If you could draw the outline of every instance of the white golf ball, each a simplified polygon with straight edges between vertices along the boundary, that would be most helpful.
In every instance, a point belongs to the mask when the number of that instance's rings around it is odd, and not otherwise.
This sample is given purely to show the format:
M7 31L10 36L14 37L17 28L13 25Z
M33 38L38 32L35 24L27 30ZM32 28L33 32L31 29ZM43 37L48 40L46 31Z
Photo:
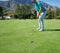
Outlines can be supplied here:
M34 26L35 28L35 25Z

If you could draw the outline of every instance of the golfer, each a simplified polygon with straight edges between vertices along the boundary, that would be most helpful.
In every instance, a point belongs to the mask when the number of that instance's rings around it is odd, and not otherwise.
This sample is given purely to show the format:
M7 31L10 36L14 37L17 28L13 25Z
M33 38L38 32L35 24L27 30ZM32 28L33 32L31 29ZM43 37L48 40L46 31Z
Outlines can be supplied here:
M39 25L38 30L40 31L44 31L44 19L46 15L46 10L43 5L40 1L33 0L34 6L35 9L37 13L38 23Z

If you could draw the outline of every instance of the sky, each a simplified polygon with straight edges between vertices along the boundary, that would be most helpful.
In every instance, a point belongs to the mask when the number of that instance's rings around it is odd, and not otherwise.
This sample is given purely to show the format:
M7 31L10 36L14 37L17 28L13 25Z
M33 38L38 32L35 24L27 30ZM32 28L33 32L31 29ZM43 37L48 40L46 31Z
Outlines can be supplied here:
M46 3L51 4L49 5L60 7L60 0L40 0L43 1Z
M43 1L46 3L51 4L49 5L60 7L60 0L40 0ZM7 0L0 0L1 1L9 1Z
M9 1L7 0L0 0L1 1Z

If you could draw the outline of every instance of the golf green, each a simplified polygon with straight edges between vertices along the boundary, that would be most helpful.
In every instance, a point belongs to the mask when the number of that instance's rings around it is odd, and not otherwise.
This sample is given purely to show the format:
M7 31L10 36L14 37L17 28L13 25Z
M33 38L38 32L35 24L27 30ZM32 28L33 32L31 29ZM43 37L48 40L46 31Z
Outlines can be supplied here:
M38 21L36 20L32 20L26 19L28 20L0 20L0 53L60 53L60 20L44 20L45 31L40 32L40 31L37 30L38 26Z

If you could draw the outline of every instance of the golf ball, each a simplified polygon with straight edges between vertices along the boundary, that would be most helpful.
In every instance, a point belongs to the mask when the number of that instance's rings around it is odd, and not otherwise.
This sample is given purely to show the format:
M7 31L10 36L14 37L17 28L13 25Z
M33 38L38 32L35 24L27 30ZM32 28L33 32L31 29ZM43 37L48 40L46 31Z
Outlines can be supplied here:
M34 26L35 28L35 25Z

